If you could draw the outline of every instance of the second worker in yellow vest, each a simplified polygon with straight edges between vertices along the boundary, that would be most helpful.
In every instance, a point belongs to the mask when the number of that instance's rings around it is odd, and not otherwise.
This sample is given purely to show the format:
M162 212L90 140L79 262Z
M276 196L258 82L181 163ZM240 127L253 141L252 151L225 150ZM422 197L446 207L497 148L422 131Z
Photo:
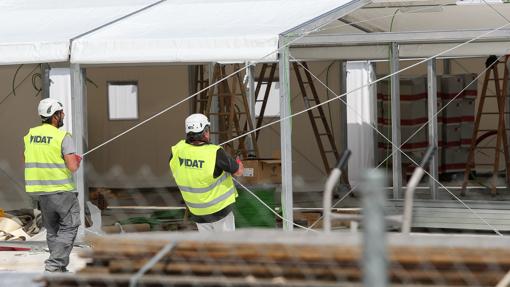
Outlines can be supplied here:
M232 210L237 194L231 175L239 176L244 172L243 164L229 156L220 146L209 143L210 137L209 128L210 124L206 116L202 114L191 114L185 121L186 140L182 140L171 148L170 160L169 164L174 178L181 192L183 198L191 214L191 218L197 225L199 232L230 231L235 230L235 224Z
M80 223L80 209L72 173L79 168L81 159L76 153L76 149L70 134L58 129L63 126L64 113L62 104L55 99L49 98L40 101L37 113L41 116L42 124L29 130L28 134L24 138L25 180L26 192L37 197L43 220L43 224L47 231L47 244L51 255L45 262L45 270L49 272L66 272L69 262L69 258Z

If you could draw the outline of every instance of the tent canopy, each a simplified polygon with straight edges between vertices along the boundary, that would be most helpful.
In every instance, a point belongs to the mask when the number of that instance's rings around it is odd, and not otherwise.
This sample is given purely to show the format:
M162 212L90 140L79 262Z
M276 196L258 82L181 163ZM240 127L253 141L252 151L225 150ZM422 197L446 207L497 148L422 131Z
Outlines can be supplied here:
M2 0L0 4L0 18L4 24L0 26L0 65L31 63L58 62L69 60L70 40L75 37L155 2L157 0L94 0L80 1L58 0Z
M334 22L295 42L290 52L296 57L304 59L335 59L339 58L359 60L384 59L388 58L389 52L388 48L390 43L395 42L399 44L400 58L430 57L479 36L476 40L441 55L445 57L474 57L495 54L499 55L508 53L510 38L510 23L505 19L510 19L510 4L493 4L489 6L482 2L477 5L458 5L455 1L447 0L438 1L421 1L414 5L408 2L400 3L396 1L384 5L376 3L368 5L345 16L339 21Z
M365 0L167 0L161 4L77 39L72 44L71 62L85 64L137 63L186 62L214 62L270 61L277 58L279 35L321 18L334 16L338 18L369 2ZM296 33L303 32L297 29Z

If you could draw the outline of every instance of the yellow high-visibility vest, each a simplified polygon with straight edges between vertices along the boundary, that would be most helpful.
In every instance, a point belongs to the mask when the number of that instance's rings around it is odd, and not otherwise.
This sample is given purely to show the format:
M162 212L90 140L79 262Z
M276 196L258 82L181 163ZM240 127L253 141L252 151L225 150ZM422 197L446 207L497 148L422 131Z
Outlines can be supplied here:
M186 143L183 139L180 142L171 148L172 154L172 158L169 164L171 170L185 202L191 213L199 216L212 214L221 210L234 202L237 194L231 175L228 173L224 172L217 178L213 177L215 166L217 150L221 147L220 146L209 144L201 146L196 146Z
M73 179L72 174L65 164L62 154L62 142L67 133L49 124L43 124L40 126L30 129L28 133L24 138L25 149L24 153L25 159L25 187L27 192L42 192L71 191L75 189L75 185Z

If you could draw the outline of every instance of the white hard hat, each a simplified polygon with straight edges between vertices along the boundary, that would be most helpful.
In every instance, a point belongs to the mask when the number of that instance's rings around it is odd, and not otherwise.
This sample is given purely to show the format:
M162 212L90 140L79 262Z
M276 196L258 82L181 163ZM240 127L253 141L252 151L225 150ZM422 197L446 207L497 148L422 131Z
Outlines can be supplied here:
M57 111L63 110L63 106L60 102L55 99L51 98L47 98L42 100L41 100L38 106L38 114L41 116L46 118L51 116Z
M185 123L185 130L186 134L191 132L194 133L198 133L202 132L205 128L205 127L210 125L210 122L209 122L207 117L204 115L200 113L196 113L191 115L186 118Z

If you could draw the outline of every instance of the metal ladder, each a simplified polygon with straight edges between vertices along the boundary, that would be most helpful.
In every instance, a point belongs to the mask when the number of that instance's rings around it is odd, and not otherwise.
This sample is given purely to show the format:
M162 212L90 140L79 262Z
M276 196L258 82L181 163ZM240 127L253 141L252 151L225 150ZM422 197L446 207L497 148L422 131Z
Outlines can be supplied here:
M254 129L247 100L246 91L240 73L238 73L229 79L223 81L214 87L209 88L206 95L207 100L204 112L208 117L212 115L218 116L219 121L218 130L210 130L211 135L217 134L221 143ZM256 141L249 137L243 137L226 145L225 149L233 155L237 154L241 154L246 158L249 154L256 157L258 154L258 147ZM215 64L210 82L215 82L227 76L226 65ZM218 98L218 111L212 111L213 96ZM246 138L251 141L251 149L247 149ZM233 69L239 69L239 64L234 64ZM233 143L237 142L237 146Z
M207 66L203 65L198 65L193 67L193 74L194 84L195 84L193 93L200 91L209 85L209 79L205 75L205 70ZM206 110L207 99L207 95L208 91L205 90L193 98L192 105L192 110L197 113L205 114Z
M256 127L259 128L262 124L269 96L273 82L275 82L275 73L277 65L276 63L270 63L272 64L263 63L258 78L257 84L255 90L255 103L261 103L261 109L259 113L259 116L256 123ZM267 85L266 86L263 97L259 97L260 91L263 84ZM256 130L256 140L258 140L260 130ZM269 74L266 79L266 72L269 67Z
M506 172L507 182L510 178L510 161L505 121L505 103L508 91L509 70L507 65L510 56L506 55L504 61L500 61L494 56L489 57L486 62L486 66L488 69L485 74L484 80L477 111L466 166L461 192L461 195L465 195L465 191L468 183L471 170L477 165L493 166L493 176L491 188L491 195L495 196L497 192L496 188L498 173L501 148L502 146L505 159ZM475 164L475 149L482 149L477 145L486 139L496 134L496 147L485 147L485 149L495 149L495 155L493 164ZM496 93L495 97L497 100L498 112L490 112L484 111L484 106L486 98L490 97L487 93L488 85L490 81L494 81ZM497 129L480 129L480 123L483 115L492 115L498 114L498 124ZM499 78L498 65L504 65L504 71L503 78ZM480 131L484 133L479 135ZM493 78L490 77L492 72Z
M302 66L294 61L293 66L304 103L305 108L316 106L316 108L312 109L307 112L320 153L326 173L329 173L334 166L334 162L338 162L340 158L331 129L322 106L318 106L321 102L314 84L313 78L309 71L309 68L306 62L301 62ZM350 185L347 172L343 169L341 176L342 181L350 190ZM332 159L333 164L329 164Z

